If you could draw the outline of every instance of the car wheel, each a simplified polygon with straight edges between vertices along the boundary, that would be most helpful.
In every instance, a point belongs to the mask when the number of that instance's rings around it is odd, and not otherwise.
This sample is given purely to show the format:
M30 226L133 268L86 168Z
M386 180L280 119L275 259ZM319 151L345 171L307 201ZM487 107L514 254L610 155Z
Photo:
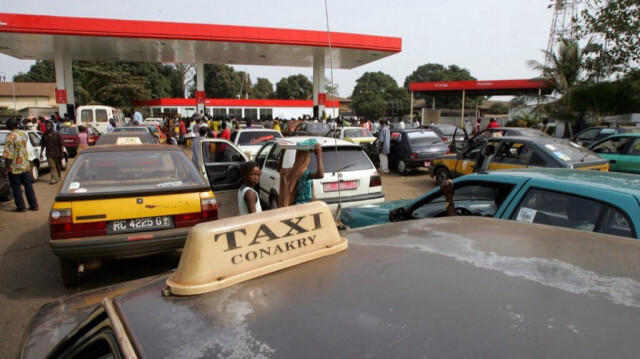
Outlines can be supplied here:
M441 167L436 170L435 175L436 182L439 186L441 184L446 180L451 178L449 172L446 168L442 167Z
M76 261L69 261L61 258L59 259L60 267L60 273L62 278L63 284L67 287L75 286L81 283L81 277L79 276L77 271L78 267Z
M399 160L399 161L397 164L397 169L399 173L399 174L404 175L408 173L407 167L405 162L403 160Z
M39 165L37 162L33 161L32 163L31 161L31 178L34 183L38 181L39 177Z
M278 195L274 194L272 195L271 195L269 203L270 209L277 209L278 207L279 200Z
M65 154L63 158L62 160L61 158L61 167L62 171L65 171L67 167L68 159L67 155Z

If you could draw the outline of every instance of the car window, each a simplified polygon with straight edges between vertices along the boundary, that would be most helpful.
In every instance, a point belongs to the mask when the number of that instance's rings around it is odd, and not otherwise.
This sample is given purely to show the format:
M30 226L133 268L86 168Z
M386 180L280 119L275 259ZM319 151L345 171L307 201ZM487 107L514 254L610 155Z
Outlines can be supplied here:
M322 148L322 155L324 170L325 173L338 171L345 172L364 170L371 170L375 169L365 153L360 147L350 146L337 146L338 152L336 156L336 148L332 146L326 146ZM295 151L286 151L283 163L283 167L292 167L295 157ZM316 156L311 154L308 168L311 173L317 172L317 161Z
M572 142L554 142L543 145L553 156L559 159L563 162L569 163L574 162L581 162L592 157L591 159L595 158L593 157L599 158L592 151L583 147Z
M30 141L33 146L40 146L40 137L34 133L32 132L28 132L28 134Z
M275 138L279 138L283 137L277 132L269 131L251 131L249 132L240 132L238 136L237 144L241 146L255 146L260 145L266 142Z
M614 128L602 128L600 132L601 133L598 133L595 139L598 140L603 139L607 137L616 133L617 133L617 130Z
M413 145L423 145L441 141L441 139L435 132L431 131L416 131L414 132L407 132L403 135L406 135L409 141Z
M273 147L274 146L274 142L270 142L270 143L265 144L259 151L256 155L255 159L254 160L258 165L261 169L262 168L267 157L270 151Z
M439 126L435 127L434 125L434 129L436 129L440 131L441 135L446 136L453 136L457 128L454 126Z
M144 190L158 190L176 188L200 187L206 185L189 159L183 153L175 151L138 150L126 152L126 156L121 152L95 152L82 154L78 157L68 173L61 190L61 194L71 194L86 193L95 194L120 193L137 193Z
M527 165L534 151L532 146L519 142L504 141L500 146L496 154L493 159L493 162L510 164L519 165Z
M474 160L484 147L486 143L484 142L478 142L480 143L475 143L470 149L465 152L462 156L463 159L467 159Z
M86 123L84 124L93 122L93 110L89 109L83 109L81 112L80 116L81 122Z
M95 110L96 120L98 122L106 123L108 120L107 110L103 109L97 109Z
M598 133L600 129L598 128L592 128L584 131L576 137L578 138L576 139L585 140L589 140L595 138L595 137Z
M640 155L640 139L636 139L630 147L628 153L628 154L633 155ZM4 142L5 141L1 140L0 141Z
M532 188L525 196L511 217L517 221L537 223L589 231L594 231L598 222L600 216L605 208L604 204L598 201L577 196L571 194L563 193L542 189Z
M312 131L328 131L330 128L328 124L324 123L316 123L312 122L307 124L307 130Z
M78 134L78 130L77 127L63 127L58 130L58 132L59 134L64 135L76 135ZM88 129L90 129L91 128L89 126ZM90 131L92 130L88 130Z
M605 212L603 216L602 224L597 228L597 232L608 234L621 236L633 238L636 238L635 232L629 223L632 223L628 217L622 212L617 209L612 207L608 207Z
M593 147L592 150L596 153L611 154L615 154L622 153L625 146L631 139L627 137L616 137L607 140Z
M515 186L511 184L495 183L476 183L472 182L457 185L454 192L454 201L456 208L464 208L475 215L490 216L494 216L497 210ZM411 219L429 218L446 215L446 203L444 195L439 191L432 198L427 198L410 210Z
M265 167L268 168L272 169L276 171L278 170L279 163L282 150L281 146L275 145L273 149L268 155L266 160Z
M0 133L0 145L5 145L6 138L8 134L9 133Z
M350 129L344 130L344 137L349 138L370 137L372 137L372 135L369 131L369 130L365 128L360 128L362 129Z

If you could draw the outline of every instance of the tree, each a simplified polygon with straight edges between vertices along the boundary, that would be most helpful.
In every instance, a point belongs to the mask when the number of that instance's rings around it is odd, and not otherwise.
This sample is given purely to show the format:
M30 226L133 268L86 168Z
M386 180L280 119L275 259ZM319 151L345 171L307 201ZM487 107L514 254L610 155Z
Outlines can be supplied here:
M420 66L410 75L405 78L404 86L408 91L410 82L430 82L453 81L476 80L467 69L454 65L445 66L441 64L431 63ZM439 108L461 108L461 98L456 95L451 97L436 97L436 106ZM426 103L431 104L434 97L421 93L417 93L413 95L415 99L424 99ZM475 103L476 97L468 97L468 103Z
M409 113L409 107L410 99L407 90L398 86L397 82L389 75L381 72L367 72L357 80L351 97L353 101L353 108L357 115L372 118L376 118L386 116L403 115Z
M151 98L150 82L146 77L134 75L126 71L127 67L119 64L99 62L80 62L75 64L74 69L74 88L77 98L77 105L88 104L103 104L123 108L130 107L133 100L145 100Z
M337 97L339 96L339 86L338 84L334 84L333 87L328 81L327 83L324 87L326 95L327 95L327 99L329 99L332 97L330 96Z
M580 86L572 90L568 95L570 107L575 111L588 113L592 115L596 125L600 125L602 116L630 113L640 110L640 100L634 94L628 82L618 81L620 82L604 82Z
M56 82L55 77L55 69L53 61L43 60L37 60L35 64L30 67L29 71L25 73L21 72L14 76L13 79L14 82L42 82L49 83Z
M487 112L489 114L497 114L495 115L502 114L508 114L509 112L509 108L507 105L497 102L499 103L495 103L490 106Z
M252 87L250 93L250 97L258 99L267 99L275 97L275 93L273 88L273 84L266 78L257 78L256 83Z
M172 97L184 98L186 94L186 89L190 88L195 78L193 72L194 72L194 68L193 64L179 63L171 65L175 70L174 74L170 79L172 83L175 92Z
M281 79L276 85L276 98L281 99L311 99L313 92L313 85L307 77L301 74L294 75Z
M242 97L245 93L245 72L238 72L232 67L226 65L216 64L204 64L204 88L207 95L208 96L216 98L235 98ZM195 86L191 88L191 95L195 95ZM251 81L247 74L246 80L250 87ZM197 82L197 73L194 77L194 82Z
M590 54L586 61L586 68L597 77L618 73L625 74L640 66L640 17L640 6L637 0L588 0L588 6L582 12L575 26L577 39L592 38L595 43L599 45L599 50Z

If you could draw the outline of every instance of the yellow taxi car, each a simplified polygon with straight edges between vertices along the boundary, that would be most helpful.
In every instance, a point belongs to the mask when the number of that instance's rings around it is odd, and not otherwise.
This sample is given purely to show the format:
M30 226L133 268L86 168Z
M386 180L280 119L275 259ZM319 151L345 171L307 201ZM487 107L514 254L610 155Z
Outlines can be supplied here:
M91 267L103 259L136 257L172 250L183 246L188 232L193 225L218 218L218 206L214 195L193 164L178 146L140 145L95 146L81 151L71 167L56 197L50 213L50 243L54 253L60 260L60 270L63 282L67 286L78 284L85 269L85 262L91 262Z
M553 168L568 168L572 169L609 171L609 161L600 157L590 150L584 148L570 141L549 137L536 137L514 136L512 137L497 137L473 143L466 151L455 154L440 156L433 160L429 168L430 175L439 185L446 180L475 172L479 172L491 170L518 169L530 167Z
M360 127L344 127L330 130L324 137L328 137L340 139L360 145L360 146L374 164L379 163L379 157L375 143L377 138L366 128Z

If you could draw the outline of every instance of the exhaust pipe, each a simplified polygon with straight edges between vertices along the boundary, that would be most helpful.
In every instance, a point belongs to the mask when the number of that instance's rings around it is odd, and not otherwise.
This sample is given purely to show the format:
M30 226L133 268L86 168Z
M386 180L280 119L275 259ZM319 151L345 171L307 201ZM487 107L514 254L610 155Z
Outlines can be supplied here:
M83 262L79 262L77 270L77 275L79 276L83 276L85 272L85 263Z

